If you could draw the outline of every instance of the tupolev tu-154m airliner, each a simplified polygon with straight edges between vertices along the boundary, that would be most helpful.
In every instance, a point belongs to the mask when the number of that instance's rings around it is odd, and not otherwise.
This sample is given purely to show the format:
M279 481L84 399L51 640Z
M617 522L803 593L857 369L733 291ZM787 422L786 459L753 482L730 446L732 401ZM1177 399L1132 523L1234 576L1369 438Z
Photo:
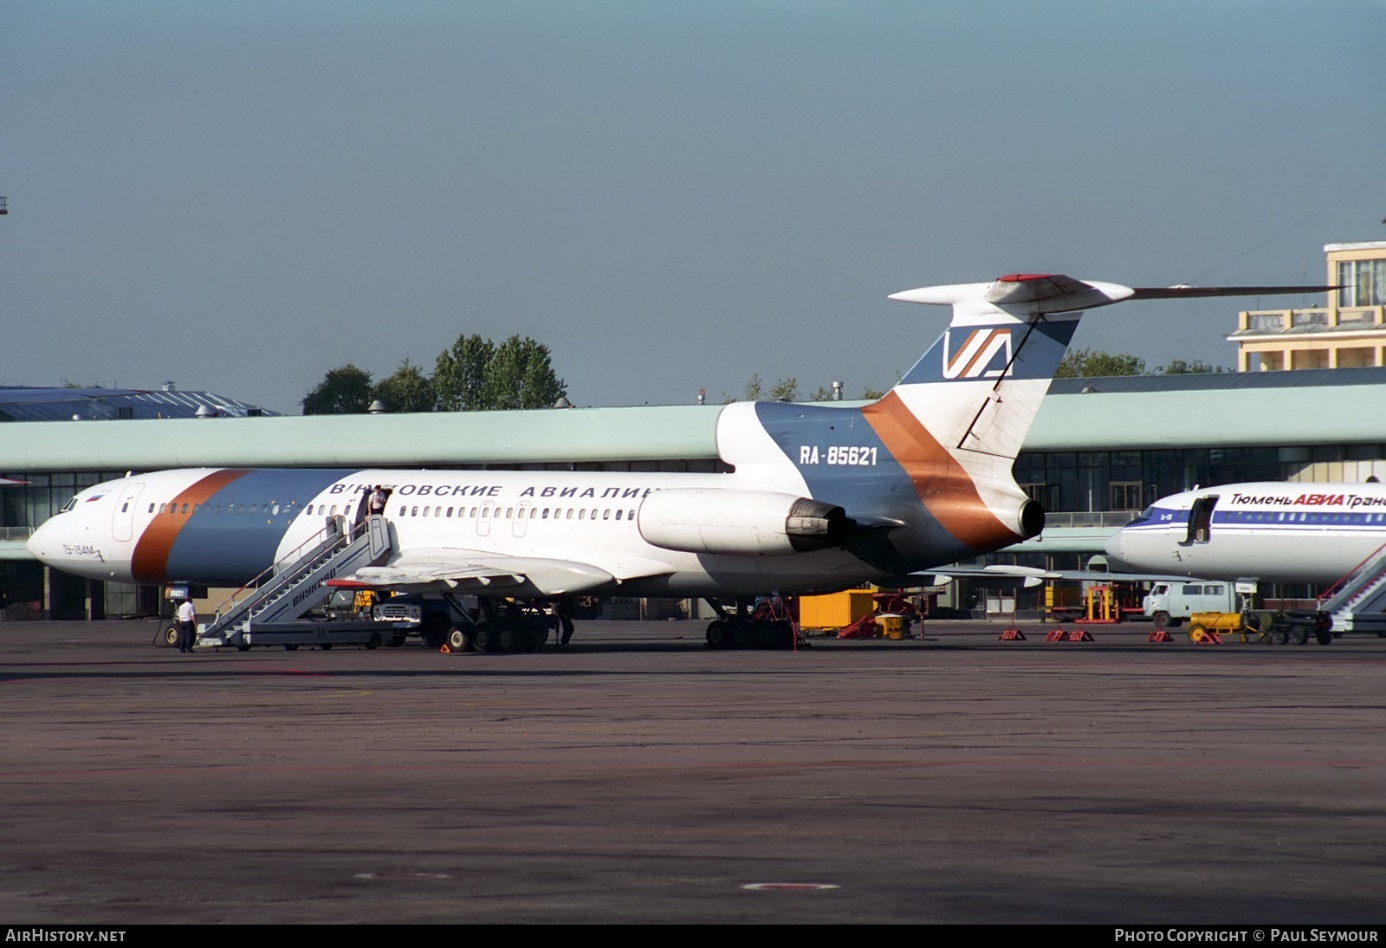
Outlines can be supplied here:
M1018 274L985 283L933 286L896 293L891 300L952 306L952 319L945 331L887 395L864 408L779 403L735 403L722 408L715 430L719 456L735 470L721 474L267 469L174 470L132 476L84 489L31 536L27 549L48 566L91 579L141 583L243 584L275 565L283 572L334 518L377 521L384 551L376 560L325 580L327 586L401 591L443 597L468 616L447 634L459 645L491 642L515 609L498 607L503 598L538 604L580 595L704 597L714 601L842 589L869 581L885 583L1037 536L1045 512L1016 485L1011 467L1084 310L1128 300L1316 292L1324 287L1197 287L1137 288L1054 275ZM752 634L743 609L710 625L709 643L740 642ZM364 518L364 496L376 483L392 488L383 517ZM477 595L479 608L464 611L455 599Z
M1250 579L1290 583L1332 583L1349 575L1386 544L1386 485L1375 483L1327 483L1259 482L1231 484L1192 490L1159 499L1109 540L1105 548L1109 558L1125 567L1209 579Z

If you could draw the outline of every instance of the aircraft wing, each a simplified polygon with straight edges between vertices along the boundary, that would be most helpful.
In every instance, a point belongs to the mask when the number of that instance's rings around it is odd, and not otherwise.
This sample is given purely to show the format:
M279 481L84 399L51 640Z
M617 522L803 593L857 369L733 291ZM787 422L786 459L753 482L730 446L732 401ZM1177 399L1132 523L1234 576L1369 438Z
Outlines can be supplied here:
M1021 579L1028 588L1049 580L1074 580L1108 582L1190 582L1189 577L1170 574L1152 574L1081 570L1048 570L1040 568L998 564L982 567L966 567L950 566L909 574L905 579L924 582L928 585L939 585L957 578L1004 580L1010 581Z
M411 551L396 558L386 565L360 568L353 574L328 580L326 585L337 588L358 589L388 589L405 592L441 591L473 594L561 596L588 592L617 584L617 580L611 573L589 564L556 559L508 556L496 553L453 549Z

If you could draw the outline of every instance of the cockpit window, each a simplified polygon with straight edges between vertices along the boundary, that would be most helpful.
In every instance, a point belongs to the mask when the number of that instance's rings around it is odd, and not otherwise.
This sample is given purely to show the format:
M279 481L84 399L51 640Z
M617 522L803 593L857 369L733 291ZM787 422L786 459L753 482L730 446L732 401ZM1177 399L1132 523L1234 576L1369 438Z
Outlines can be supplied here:
M58 512L63 513L70 511L76 506L78 497L74 496L68 500Z
M1138 514L1137 514L1135 518L1128 522L1127 526L1133 525L1139 523L1149 520L1153 514L1153 506L1148 506Z

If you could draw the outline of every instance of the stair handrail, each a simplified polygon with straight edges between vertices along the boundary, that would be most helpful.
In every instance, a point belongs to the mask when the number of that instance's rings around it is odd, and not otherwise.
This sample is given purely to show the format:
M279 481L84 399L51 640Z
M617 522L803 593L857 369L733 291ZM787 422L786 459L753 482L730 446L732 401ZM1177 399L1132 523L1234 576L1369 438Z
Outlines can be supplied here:
M277 560L264 570L251 579L216 606L214 610L214 621L218 620L224 615L223 608L228 612L240 605L238 598L248 591L258 591L263 582L276 571L281 563L297 564L303 557L298 554L311 544L320 544L326 541L329 533L337 532L337 537L352 542L365 532L367 522L353 525L348 531L341 531L338 523L335 519L330 521L321 529L306 539L281 559Z
M1384 542L1356 564L1345 574L1337 580L1319 595L1316 601L1320 609L1326 603L1342 591L1339 587L1344 587L1350 579L1356 575L1359 570L1378 557L1386 550L1386 542Z

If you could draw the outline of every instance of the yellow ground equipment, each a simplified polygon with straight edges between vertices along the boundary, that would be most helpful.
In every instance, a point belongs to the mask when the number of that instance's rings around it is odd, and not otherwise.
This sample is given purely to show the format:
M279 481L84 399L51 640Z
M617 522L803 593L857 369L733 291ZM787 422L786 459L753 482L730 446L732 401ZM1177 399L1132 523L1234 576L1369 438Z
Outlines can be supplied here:
M1120 621L1121 615L1117 599L1111 586L1105 585L1099 585L1088 588L1086 595L1086 602L1087 610L1086 621L1093 622L1113 623Z
M875 617L882 638L898 640L903 639L905 628L903 616L892 614L880 614Z
M865 616L871 616L874 610L874 589L850 589L830 594L801 596L799 600L799 621L801 629L837 630L848 626Z
M1269 625L1269 620L1253 612L1234 613L1210 612L1201 612L1190 615L1188 635L1191 641L1202 644L1210 641L1217 642L1222 635L1236 635L1243 644L1253 640L1260 641L1262 623Z

